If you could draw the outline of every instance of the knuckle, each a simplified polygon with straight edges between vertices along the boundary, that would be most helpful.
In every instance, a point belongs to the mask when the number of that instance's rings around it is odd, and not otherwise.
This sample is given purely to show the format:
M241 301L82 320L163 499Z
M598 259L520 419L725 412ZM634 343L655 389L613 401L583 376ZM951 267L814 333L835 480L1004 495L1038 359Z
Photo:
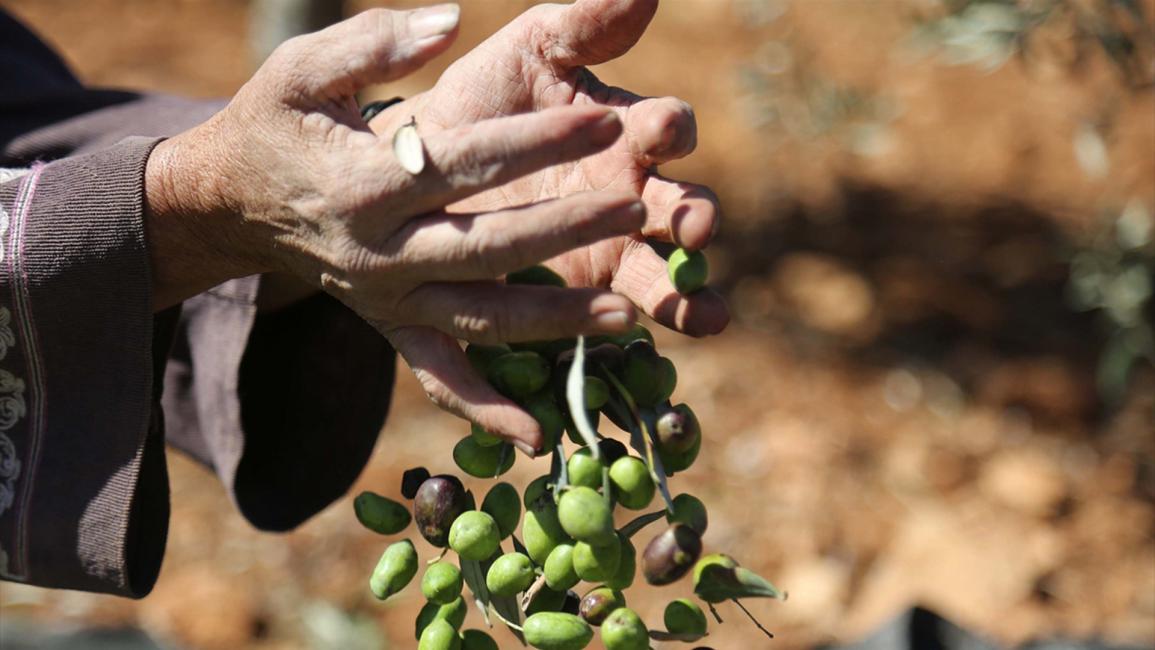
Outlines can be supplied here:
M490 300L480 299L474 299L468 307L455 315L453 321L453 326L460 338L486 343L503 341L507 339L510 331L508 310Z
M500 177L504 165L501 157L492 156L482 152L476 144L476 140L470 139L462 142L461 146L454 147L445 157L444 171L450 185L460 187L473 187L488 186Z

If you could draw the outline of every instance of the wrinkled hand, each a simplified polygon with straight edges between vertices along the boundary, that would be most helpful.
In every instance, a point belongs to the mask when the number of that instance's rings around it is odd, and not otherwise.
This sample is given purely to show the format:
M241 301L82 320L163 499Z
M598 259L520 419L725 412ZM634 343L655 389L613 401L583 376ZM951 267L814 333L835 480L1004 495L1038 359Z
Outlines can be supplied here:
M594 286L574 289L506 285L494 280L507 272L642 228L646 210L628 187L579 193L553 200L522 197L499 206L489 198L460 202L554 166L571 163L610 146L623 132L617 112L595 104L559 106L538 112L488 119L477 116L431 130L420 124L428 164L418 176L402 170L393 153L389 136L377 137L361 119L354 96L363 87L404 76L447 47L456 33L457 7L445 6L410 12L370 11L318 33L291 40L278 49L224 110L203 125L160 144L148 161L146 184L149 213L148 232L159 302L176 301L227 278L268 271L288 272L332 293L376 326L412 364L437 403L515 441L527 453L540 444L540 431L535 421L472 374L453 338L484 342L552 339L585 333L626 331L635 321L634 307L627 298ZM432 385L427 379L426 366L452 370ZM449 213L441 208L455 202L464 207Z
M658 175L655 165L688 155L696 146L696 127L691 107L676 98L645 98L602 84L585 66L604 62L624 54L638 41L656 10L658 0L581 0L571 5L543 5L534 7L451 66L432 89L391 108L373 120L371 127L387 136L415 115L423 133L436 133L491 118L570 106L608 106L621 117L626 133L609 148L597 154L544 169L459 202L451 208L467 212L506 208L587 191L624 191L642 197L649 214L641 230L557 255L547 263L573 286L607 287L629 298L659 322L692 335L716 333L727 325L728 313L721 297L708 289L685 298L676 293L667 276L664 262L644 240L648 237L696 249L706 246L716 229L719 213L713 193L703 186L677 182ZM482 406L507 403L474 374L450 338L430 329L410 328L397 333L401 351L434 400L500 434L536 441L535 424L519 411Z

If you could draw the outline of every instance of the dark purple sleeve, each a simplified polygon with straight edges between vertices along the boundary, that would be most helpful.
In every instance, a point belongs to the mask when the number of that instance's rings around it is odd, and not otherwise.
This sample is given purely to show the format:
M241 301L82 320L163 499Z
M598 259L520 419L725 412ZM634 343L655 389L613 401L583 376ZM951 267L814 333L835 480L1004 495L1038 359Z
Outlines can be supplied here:
M22 72L0 80L0 168L21 168L16 179L0 170L0 577L40 585L143 597L155 582L164 550L169 508L163 445L166 440L216 470L243 514L259 528L283 531L304 521L347 491L366 462L385 417L392 387L394 354L383 338L353 313L329 296L319 295L279 311L258 314L254 303L260 282L257 276L230 281L165 312L153 315L144 222L144 165L158 138L194 126L220 108L220 103L82 89L50 52L0 11L0 63Z

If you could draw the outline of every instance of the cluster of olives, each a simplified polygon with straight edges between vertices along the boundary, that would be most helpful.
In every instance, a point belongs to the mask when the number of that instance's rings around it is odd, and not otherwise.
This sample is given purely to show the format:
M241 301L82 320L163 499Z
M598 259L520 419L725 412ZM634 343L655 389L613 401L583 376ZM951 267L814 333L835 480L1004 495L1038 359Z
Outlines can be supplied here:
M651 334L640 324L625 335L495 346L469 345L466 356L497 390L517 402L540 423L545 439L543 450L552 452L551 471L530 482L521 493L507 481L494 483L479 504L457 476L446 474L433 476L424 468L412 468L403 476L401 493L412 502L412 512L399 502L365 491L353 501L357 517L366 527L384 534L398 534L413 522L426 542L446 550L425 568L420 587L427 602L415 623L419 650L496 649L496 643L484 630L460 630L466 613L465 585L488 622L493 614L532 647L542 650L581 650L591 641L597 626L607 650L647 650L652 639L696 641L707 635L707 619L702 609L688 597L674 600L665 608L665 630L652 630L627 606L624 594L634 583L638 568L649 585L672 585L692 571L694 593L708 604L750 596L779 596L771 585L722 553L702 557L702 537L709 523L705 504L690 494L669 495L667 478L692 466L699 454L703 434L691 407L669 402L678 377L672 362L656 352ZM516 460L513 446L476 425L453 447L453 461L462 472L477 478L494 479L508 472ZM371 575L370 590L382 600L406 587L418 573L419 559L410 540L390 544ZM704 260L692 253L670 269L678 290L700 287L705 277ZM564 285L558 277L542 266L510 274L507 282ZM647 509L659 493L664 508L640 516L616 529L614 507L637 511ZM668 528L649 540L640 556L631 538L649 524L664 519ZM602 416L630 434L630 446L596 432ZM457 554L458 564L445 560L448 549ZM577 448L569 455L563 435ZM687 273L679 271L686 264L697 265ZM590 585L578 596L582 581Z

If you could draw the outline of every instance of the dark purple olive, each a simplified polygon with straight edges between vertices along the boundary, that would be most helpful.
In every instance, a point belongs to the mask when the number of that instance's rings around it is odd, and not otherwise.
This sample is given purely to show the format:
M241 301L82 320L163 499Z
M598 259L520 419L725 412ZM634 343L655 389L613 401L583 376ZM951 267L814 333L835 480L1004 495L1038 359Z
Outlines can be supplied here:
M642 570L648 584L660 586L673 583L685 575L694 565L701 553L702 546L699 534L687 525L675 524L651 540L644 551L642 559Z
M414 519L421 534L430 544L442 548L447 547L450 527L460 514L470 507L464 486L458 478L451 475L440 475L428 479L422 483L414 498Z
M603 586L589 591L581 600L579 608L579 614L589 625L600 626L605 619L615 610L626 605L624 595L619 591Z
M658 419L655 426L658 440L658 445L662 453L673 455L681 454L692 448L701 436L701 431L699 423L691 408L685 404L678 404L671 409L663 413Z
M401 493L407 499L414 499L421 485L430 478L430 472L424 467L416 467L405 471L402 478Z

